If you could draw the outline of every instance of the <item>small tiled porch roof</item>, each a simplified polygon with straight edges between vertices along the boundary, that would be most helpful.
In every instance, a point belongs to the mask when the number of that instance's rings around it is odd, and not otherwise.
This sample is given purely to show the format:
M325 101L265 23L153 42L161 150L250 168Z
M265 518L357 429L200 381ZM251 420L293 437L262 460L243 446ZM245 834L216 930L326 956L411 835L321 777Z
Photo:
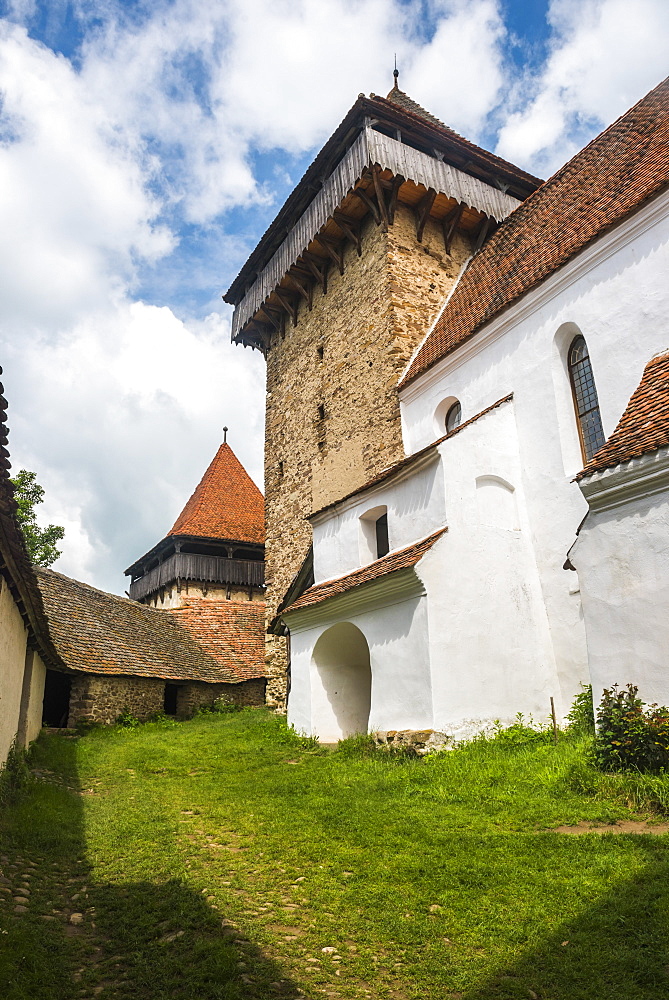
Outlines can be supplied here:
M282 612L282 616L301 609L321 603L331 598L345 593L359 586L373 581L392 573L415 566L441 536L448 530L444 527L416 543L385 556L355 571L311 587L296 601Z
M605 444L575 478L578 480L669 445L669 350L651 359L646 366L640 383L631 398L616 428Z

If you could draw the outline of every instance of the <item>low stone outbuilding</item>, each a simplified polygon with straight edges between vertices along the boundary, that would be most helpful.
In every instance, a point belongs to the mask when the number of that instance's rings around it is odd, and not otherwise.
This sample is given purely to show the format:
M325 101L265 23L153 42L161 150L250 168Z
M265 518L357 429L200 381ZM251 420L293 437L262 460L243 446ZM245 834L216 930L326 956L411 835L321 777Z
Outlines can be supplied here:
M159 610L101 591L51 570L36 569L37 577L53 642L65 670L47 672L43 717L48 724L73 728L81 721L110 724L126 711L142 721L161 711L185 719L201 706L210 705L221 697L238 705L258 705L264 702L265 679L264 660L264 602L215 602L192 598L178 611Z

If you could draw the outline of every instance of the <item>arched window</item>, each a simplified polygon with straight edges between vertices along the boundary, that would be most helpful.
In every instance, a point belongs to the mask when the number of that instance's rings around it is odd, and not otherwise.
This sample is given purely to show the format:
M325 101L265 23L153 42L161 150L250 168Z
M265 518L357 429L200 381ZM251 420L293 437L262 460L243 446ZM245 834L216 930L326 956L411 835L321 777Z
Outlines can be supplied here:
M568 354L568 365L584 461L589 462L592 457L605 443L605 439L601 419L596 388L586 342L581 334L572 341Z
M449 433L457 428L461 422L462 415L460 402L456 400L449 408L445 418L445 427L446 433Z

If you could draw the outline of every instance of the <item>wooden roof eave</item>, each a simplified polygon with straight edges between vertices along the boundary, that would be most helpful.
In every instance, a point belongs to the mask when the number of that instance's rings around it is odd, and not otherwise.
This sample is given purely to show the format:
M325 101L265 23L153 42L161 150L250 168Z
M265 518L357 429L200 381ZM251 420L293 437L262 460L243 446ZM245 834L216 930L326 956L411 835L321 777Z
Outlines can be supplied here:
M365 126L372 119L405 132L408 139L421 142L426 151L438 152L459 168L478 175L492 184L500 181L508 186L508 190L521 199L539 186L541 180L463 138L448 128L438 126L382 98L367 98L362 95L356 102L309 166L264 234L223 297L226 302L236 306L302 214Z
M305 253L321 258L325 267L325 258L316 254L315 239L327 250L327 232L334 226L361 251L359 223L367 212L372 212L376 222L386 227L392 221L388 216L400 195L410 187L423 190L423 205L413 205L423 213L416 230L418 239L437 199L443 217L450 206L463 206L455 223L461 223L462 209L485 216L497 224L509 215L520 203L510 195L449 164L368 127L362 131L261 272L236 306L232 326L232 340L267 351L274 330L271 309L285 310L295 326L300 297L303 293L310 309L312 304L311 291L307 292L292 270L301 268L300 260ZM454 224L445 237L446 248L449 253ZM391 193L387 207L381 185L391 188Z

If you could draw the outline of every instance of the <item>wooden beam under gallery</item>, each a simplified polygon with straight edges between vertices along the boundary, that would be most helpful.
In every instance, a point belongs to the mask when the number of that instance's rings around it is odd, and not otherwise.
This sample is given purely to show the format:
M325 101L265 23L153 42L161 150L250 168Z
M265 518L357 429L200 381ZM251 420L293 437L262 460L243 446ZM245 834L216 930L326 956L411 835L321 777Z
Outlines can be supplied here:
M457 227L460 221L465 208L465 202L460 202L446 215L442 221L442 226L446 253L450 256L452 243Z
M327 275L329 267L329 259L323 258L307 250L303 252L301 259L318 282L324 295L327 294Z
M275 290L275 295L292 320L294 328L297 326L297 321L298 301L287 293L284 289L277 287Z
M416 222L416 237L418 242L422 242L423 235L425 226L436 197L437 193L433 188L429 188L424 196L415 208Z
M323 248L338 267L340 275L344 275L344 257L345 241L342 243L322 234L317 234L314 239Z
M368 194L364 187L358 185L353 192L355 196L357 196L371 213L377 226L381 223L381 214L379 208L373 199Z
M278 334L283 337L285 334L285 325L284 321L285 317L285 313L281 310L277 310L269 306L266 303L261 305L259 310L267 317Z
M286 275L287 279L304 299L310 311L312 310L313 302L313 278L309 275L305 275L296 271L295 268L291 268Z
M351 217L346 215L339 210L334 210L333 215L334 221L344 234L352 243L356 248L358 256L362 255L361 227L359 222Z

